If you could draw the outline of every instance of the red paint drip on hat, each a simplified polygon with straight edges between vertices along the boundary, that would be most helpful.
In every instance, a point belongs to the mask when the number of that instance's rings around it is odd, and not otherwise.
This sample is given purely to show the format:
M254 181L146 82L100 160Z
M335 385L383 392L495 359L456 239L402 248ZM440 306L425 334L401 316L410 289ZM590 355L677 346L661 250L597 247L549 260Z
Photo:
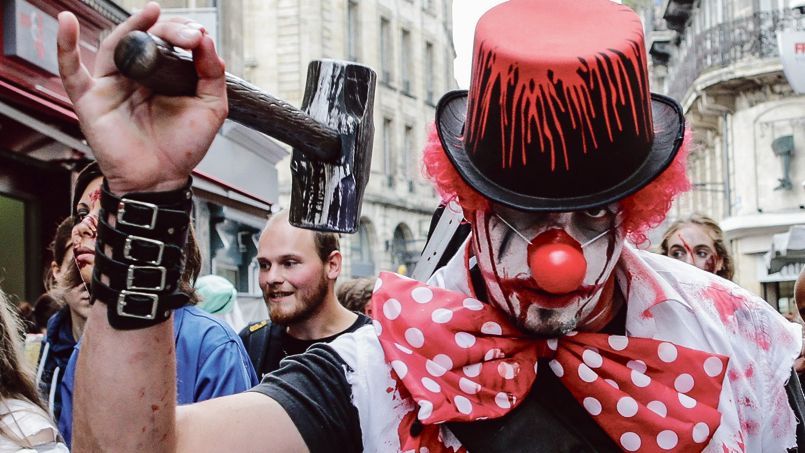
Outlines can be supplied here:
M597 149L600 141L607 140L611 143L627 121L637 134L650 138L650 110L643 115L640 107L650 96L643 68L645 50L640 22L627 14L607 26L613 33L597 32L585 37L576 35L560 41L554 40L544 30L555 30L555 24L530 24L527 31L510 25L517 21L507 21L506 10L496 12L502 17L486 31L477 31L479 36L496 36L495 41L528 42L523 49L492 47L481 39L476 45L472 92L477 93L477 99L470 98L468 109L468 143L475 143L485 135L492 106L500 110L501 138L501 168L512 168L517 157L523 166L527 165L527 147L536 140L542 153L549 153L551 171L556 171L557 163L569 171L571 164L568 145L559 116L568 117L573 132L581 137L581 150L584 154ZM633 29L634 39L629 39L626 49L617 50L624 45L619 40L623 34L621 26ZM545 60L528 68L520 62L532 59L536 54ZM603 118L604 132L594 127L595 118ZM623 112L631 111L631 118L620 118L619 107L624 107ZM571 64L561 59L569 55L579 55ZM508 14L517 14L518 9L512 7ZM590 49L603 49L592 54Z

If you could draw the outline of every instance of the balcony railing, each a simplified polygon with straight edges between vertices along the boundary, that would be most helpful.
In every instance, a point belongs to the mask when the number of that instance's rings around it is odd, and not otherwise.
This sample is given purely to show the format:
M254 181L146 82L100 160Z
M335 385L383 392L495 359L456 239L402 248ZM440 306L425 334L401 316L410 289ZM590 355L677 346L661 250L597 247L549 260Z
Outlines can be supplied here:
M782 30L805 30L805 14L792 10L759 12L747 17L720 24L694 35L689 27L675 55L668 66L667 85L667 94L681 102L688 90L702 73L708 70L722 68L749 59L759 59L778 56L777 33Z

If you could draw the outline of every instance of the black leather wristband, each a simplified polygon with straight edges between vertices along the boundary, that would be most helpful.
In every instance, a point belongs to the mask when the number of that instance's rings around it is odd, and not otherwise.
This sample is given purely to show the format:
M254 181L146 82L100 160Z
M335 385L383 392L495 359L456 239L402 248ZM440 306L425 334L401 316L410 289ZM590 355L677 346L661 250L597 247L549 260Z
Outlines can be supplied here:
M94 276L100 280L102 275L107 276L109 287L119 290L142 291L161 293L171 293L177 289L183 269L182 263L178 262L172 267L125 263L114 260L106 256L96 244L95 261L93 272Z
M125 290L121 291L116 291L98 280L94 274L92 284L93 297L107 304L107 315L110 325L114 328L120 330L131 330L149 327L170 319L172 310L184 306L189 299L188 295L182 292L160 295L151 293Z
M102 187L101 198L102 218L106 219L110 215L115 216L115 229L127 233L170 242L183 248L190 219L190 212L192 208L192 191L190 187L191 181L182 189L166 192L131 193L118 197L110 192L105 180Z
M184 250L191 220L192 194L189 183L181 189L167 192L141 193L131 193L118 197L111 193L105 181L102 187L100 200L101 210L99 218L92 283L93 298L108 305L108 321L113 328L128 330L148 327L169 320L171 310L183 306L190 299L187 294L177 291L184 268Z
M105 253L104 246L109 245L112 252L111 259L123 262L138 262L151 265L159 265L166 264L173 266L184 261L184 252L180 247L158 240L135 235L128 235L111 227L104 218L100 218L98 224L98 238L96 244L97 253Z

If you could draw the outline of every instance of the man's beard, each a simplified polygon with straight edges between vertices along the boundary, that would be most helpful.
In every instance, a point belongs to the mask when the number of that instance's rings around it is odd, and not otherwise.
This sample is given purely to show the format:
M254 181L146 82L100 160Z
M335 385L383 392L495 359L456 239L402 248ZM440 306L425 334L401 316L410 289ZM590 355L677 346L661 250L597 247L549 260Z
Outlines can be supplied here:
M304 291L297 289L294 294L295 304L290 310L280 305L275 305L268 303L269 318L274 323L285 326L289 326L295 324L306 321L318 313L324 303L329 287L329 282L323 272L321 278L317 285Z

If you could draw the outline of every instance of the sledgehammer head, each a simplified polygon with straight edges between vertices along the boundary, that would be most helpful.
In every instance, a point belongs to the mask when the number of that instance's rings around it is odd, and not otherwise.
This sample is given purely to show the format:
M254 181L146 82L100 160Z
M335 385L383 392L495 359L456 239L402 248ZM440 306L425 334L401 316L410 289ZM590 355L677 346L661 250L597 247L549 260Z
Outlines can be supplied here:
M369 178L374 130L373 121L373 110L376 75L370 68L355 63L330 60L315 60L309 65L305 92L301 109L313 119L337 131L341 142L341 154L334 162L327 162L313 158L297 149L293 151L291 163L292 183L289 217L290 223L296 226L313 230L353 233L358 229L364 190Z

